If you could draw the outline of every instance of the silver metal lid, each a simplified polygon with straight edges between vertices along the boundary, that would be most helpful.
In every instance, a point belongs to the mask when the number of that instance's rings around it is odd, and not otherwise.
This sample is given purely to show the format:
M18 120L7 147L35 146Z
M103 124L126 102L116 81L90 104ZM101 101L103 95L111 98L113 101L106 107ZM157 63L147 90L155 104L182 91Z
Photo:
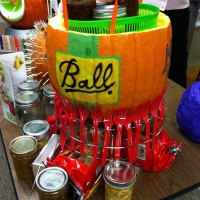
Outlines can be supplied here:
M49 123L44 120L33 120L31 121L26 123L23 127L23 131L25 135L33 136L34 137L39 140L45 138L46 135L50 133L48 132L50 127Z
M126 188L131 186L135 183L136 179L136 173L133 165L132 165L128 162L118 160L116 161L110 162L105 166L104 170L104 174L103 174L105 182L112 187L121 189L122 188Z
M41 171L36 177L36 182L37 188L41 191L50 193L55 192L60 190L64 187L65 187L68 181L68 176L66 172L61 168L57 167L50 167Z
M30 107L38 104L40 101L38 93L30 91L31 92L19 92L15 97L15 102L17 106L22 107L27 106L25 107Z
M36 80L28 80L21 82L18 87L20 91L39 91L40 89L40 82Z
M43 89L43 94L48 97L54 97L55 96L55 92L52 86L50 85L52 84L48 84L44 86Z
M107 19L112 18L112 14L114 6L115 5L105 5L101 6L97 6L93 11L93 18L100 19ZM121 17L126 16L126 7L121 5L120 6L119 4L118 9L117 17Z
M37 141L34 137L30 136L20 136L11 141L9 148L11 152L18 155L22 155L26 154L35 150L37 150Z

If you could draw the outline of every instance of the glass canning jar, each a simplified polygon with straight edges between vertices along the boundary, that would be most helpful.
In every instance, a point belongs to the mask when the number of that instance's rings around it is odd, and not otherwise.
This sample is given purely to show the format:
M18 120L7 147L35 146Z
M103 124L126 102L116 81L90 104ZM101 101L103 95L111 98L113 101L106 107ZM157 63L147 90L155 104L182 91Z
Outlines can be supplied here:
M116 161L110 162L105 166L103 175L105 183L105 200L116 200L120 199L127 200L131 200L132 194L133 186L136 180L136 173L134 167L130 163L118 160Z
M48 84L44 86L43 89L43 100L44 114L44 118L46 118L53 115L54 113L54 100L55 92L51 85L49 84Z
M43 109L42 105L40 101L39 95L35 92L19 92L15 97L16 112L17 116L17 120L18 126L22 129L25 123L26 123L32 120L39 119L43 119Z
M12 158L16 173L19 179L25 180L32 179L33 179L33 174L31 165L33 161L34 161L38 154L37 149L37 141L34 137L30 136L20 136L11 141L9 148L10 154Z
M38 93L41 98L41 91L40 82L36 80L27 80L22 82L21 82L18 87L19 91L21 92L28 91L32 91Z
M68 176L66 172L61 168L57 167L50 167L41 171L36 177L36 184L39 195L39 199L42 200L65 200L69 199L68 196L68 191L67 193L68 186L67 181L68 183Z
M50 126L49 123L44 120L33 120L31 121L26 123L23 127L23 131L25 135L27 135L35 137L37 140L38 147L38 151L41 151L42 149L45 145L49 139L49 130Z
M93 10L96 6L96 0L68 0L67 3L68 13L69 19L78 20L91 20L93 19L92 14Z

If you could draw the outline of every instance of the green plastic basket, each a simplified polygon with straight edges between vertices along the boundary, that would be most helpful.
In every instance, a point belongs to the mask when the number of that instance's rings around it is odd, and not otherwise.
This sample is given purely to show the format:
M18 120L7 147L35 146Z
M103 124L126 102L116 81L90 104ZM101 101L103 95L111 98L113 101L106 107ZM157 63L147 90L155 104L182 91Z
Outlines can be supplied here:
M157 19L159 12L159 8L156 7L152 5L146 4L139 4L138 16L129 17L117 18L116 23L115 33L133 32L137 32L142 31L156 27L157 23ZM69 20L69 30L75 31L78 32L96 34L109 34L110 32L111 19L106 19L104 20L83 21L73 20Z

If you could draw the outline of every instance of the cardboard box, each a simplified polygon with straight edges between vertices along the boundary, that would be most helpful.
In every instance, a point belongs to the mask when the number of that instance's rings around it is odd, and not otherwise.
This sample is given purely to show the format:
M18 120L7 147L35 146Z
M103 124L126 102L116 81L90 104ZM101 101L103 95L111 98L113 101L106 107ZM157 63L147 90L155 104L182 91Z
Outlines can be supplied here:
M47 143L43 148L37 157L33 162L32 164L32 168L34 176L36 176L40 171L44 169L46 164L47 158L49 158L51 159L55 152L55 151L57 148L59 144L59 135L57 134L53 134L50 138Z
M23 52L16 52L14 53L1 54L0 57L0 97L3 111L4 115L4 118L10 121L15 124L17 124L16 116L15 111L15 103L14 98L15 96L18 92L18 85L23 81L27 80L27 76L25 62L25 57Z

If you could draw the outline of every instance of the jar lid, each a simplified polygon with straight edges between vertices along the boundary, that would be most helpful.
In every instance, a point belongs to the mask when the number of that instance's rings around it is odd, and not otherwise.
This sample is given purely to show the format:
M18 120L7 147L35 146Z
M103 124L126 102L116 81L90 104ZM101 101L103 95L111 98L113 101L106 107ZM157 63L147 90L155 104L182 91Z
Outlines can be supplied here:
M21 82L18 87L20 91L34 91L32 90L36 91L40 90L40 82L36 80L28 80Z
M114 5L104 5L100 6L97 6L93 11L93 17L97 19L105 19L112 18L112 14L114 7ZM121 5L118 5L118 8L117 17L121 17L126 16L126 7Z
M37 141L34 137L30 136L20 136L11 141L9 148L11 153L19 155L22 155L27 154L35 150L37 150Z
M61 189L66 186L68 180L68 176L66 172L61 168L57 167L50 167L41 171L36 177L36 183L37 187L40 191L52 193L53 192L59 191Z
M30 107L35 105L38 104L40 100L39 97L38 93L30 91L31 92L19 92L15 97L15 102L17 106L28 106Z
M35 137L37 139L43 139L48 133L50 127L49 123L44 120L33 120L31 121L26 123L23 127L23 131L25 135L27 135Z
M54 97L55 96L55 92L52 86L50 85L52 84L48 84L44 86L43 89L43 94L48 97Z
M126 188L134 184L136 180L136 173L133 165L132 165L128 162L118 160L116 161L110 162L105 166L104 170L104 174L103 174L105 182L109 185L116 188Z

